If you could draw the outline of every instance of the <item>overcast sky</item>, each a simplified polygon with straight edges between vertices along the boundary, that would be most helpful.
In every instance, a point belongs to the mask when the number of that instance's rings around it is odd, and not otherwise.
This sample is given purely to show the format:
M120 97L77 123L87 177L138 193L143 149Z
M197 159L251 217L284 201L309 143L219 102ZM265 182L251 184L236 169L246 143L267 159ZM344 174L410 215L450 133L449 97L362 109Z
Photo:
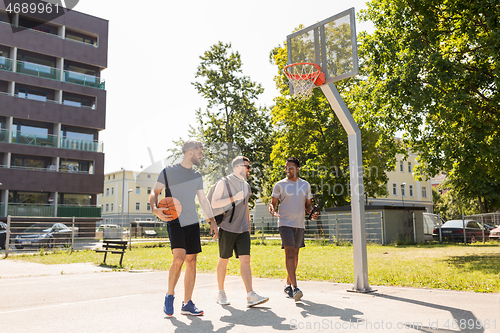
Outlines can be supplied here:
M105 173L124 169L139 171L152 163L148 150L150 148L154 161L167 157L167 149L173 147L172 140L180 138L187 139L189 124L195 125L195 110L199 108L205 109L206 103L197 93L192 84L202 54L217 42L231 43L233 51L238 51L241 55L244 75L261 84L265 90L256 104L263 106L272 106L276 91L273 78L277 73L277 67L269 63L269 53L275 47L284 43L286 36L302 23L306 27L352 7L357 11L366 7L364 0L343 1L317 0L310 2L293 0L285 1L265 0L243 1L215 0L167 1L161 0L137 1L123 0L80 0L74 10L109 20L108 68L101 73L106 82L107 100L106 129L100 133L100 141L104 141ZM357 20L357 32L373 29L370 24L361 23Z

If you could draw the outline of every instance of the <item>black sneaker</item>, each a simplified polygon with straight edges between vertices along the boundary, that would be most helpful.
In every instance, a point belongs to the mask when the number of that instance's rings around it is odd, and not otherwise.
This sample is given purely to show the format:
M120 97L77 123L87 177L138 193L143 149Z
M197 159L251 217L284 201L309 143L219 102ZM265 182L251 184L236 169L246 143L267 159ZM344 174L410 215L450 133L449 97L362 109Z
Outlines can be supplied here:
M295 287L293 291L293 298L295 301L296 302L300 301L303 296L303 292L297 287Z
M284 289L284 293L286 294L287 298L293 298L293 290L291 285L287 285Z

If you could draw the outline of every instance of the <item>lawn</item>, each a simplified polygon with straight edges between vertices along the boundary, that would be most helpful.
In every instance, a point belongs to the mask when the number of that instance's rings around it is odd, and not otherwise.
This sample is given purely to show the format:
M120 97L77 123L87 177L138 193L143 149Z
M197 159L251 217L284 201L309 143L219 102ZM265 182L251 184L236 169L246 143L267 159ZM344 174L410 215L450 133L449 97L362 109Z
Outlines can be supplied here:
M383 285L446 289L483 292L500 292L500 248L498 243L489 243L485 244L461 245L463 244L396 246L367 245L369 285ZM343 283L354 283L353 252L352 245L338 246L319 241L309 241L300 252L297 276L299 280L322 280ZM128 270L137 269L168 270L172 257L169 246L161 244L151 244L134 247L124 255L123 267L118 267L119 255L108 255L107 263L111 267ZM252 242L252 269L254 277L261 277L282 279L286 277L283 249L281 250L279 241L264 241L257 240ZM102 263L103 255L90 251L76 251L72 253L65 250L60 250L53 253L42 253L38 255L25 255L9 257L12 259L51 264L86 262ZM217 243L209 243L202 246L202 252L198 257L198 272L215 273L218 254ZM239 275L239 264L233 257L228 267L228 275Z

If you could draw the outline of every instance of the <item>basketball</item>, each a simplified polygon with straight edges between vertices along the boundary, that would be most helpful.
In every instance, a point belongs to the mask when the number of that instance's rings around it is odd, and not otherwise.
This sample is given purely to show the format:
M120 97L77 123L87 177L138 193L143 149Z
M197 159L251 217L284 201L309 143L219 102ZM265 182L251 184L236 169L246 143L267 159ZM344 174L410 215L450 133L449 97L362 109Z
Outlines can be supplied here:
M182 210L182 206L180 202L176 198L172 197L165 197L158 203L158 207L161 208L168 208L164 210L163 209L163 213L167 215L171 215L173 219L177 219L180 214L181 214Z

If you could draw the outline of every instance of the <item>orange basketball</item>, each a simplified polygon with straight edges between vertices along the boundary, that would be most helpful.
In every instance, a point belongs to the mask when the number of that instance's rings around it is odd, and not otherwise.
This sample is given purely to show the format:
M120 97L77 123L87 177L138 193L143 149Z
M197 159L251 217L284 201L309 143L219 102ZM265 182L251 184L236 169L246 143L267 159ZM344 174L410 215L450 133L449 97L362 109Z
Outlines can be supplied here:
M181 214L182 210L182 206L180 202L176 198L172 197L165 197L158 203L158 207L161 208L168 208L164 210L163 209L163 213L167 215L171 215L173 219L176 219Z

